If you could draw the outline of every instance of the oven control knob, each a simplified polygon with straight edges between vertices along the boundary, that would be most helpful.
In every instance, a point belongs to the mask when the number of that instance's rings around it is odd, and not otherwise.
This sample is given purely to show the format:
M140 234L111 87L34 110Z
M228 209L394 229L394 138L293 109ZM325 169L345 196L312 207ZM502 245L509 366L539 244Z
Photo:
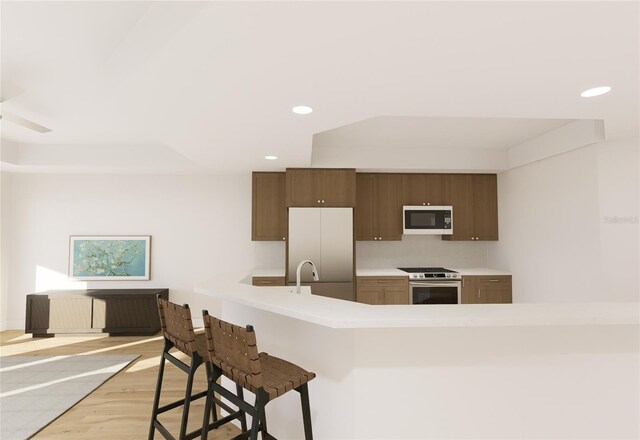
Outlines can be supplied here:
M424 278L424 273L423 275L422 273L418 275L420 278Z

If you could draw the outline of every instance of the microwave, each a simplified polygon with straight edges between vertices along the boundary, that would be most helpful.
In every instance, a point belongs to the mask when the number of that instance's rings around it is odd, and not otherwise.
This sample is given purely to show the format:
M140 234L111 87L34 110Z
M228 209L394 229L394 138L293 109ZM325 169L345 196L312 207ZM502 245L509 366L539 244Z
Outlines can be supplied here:
M452 206L403 206L403 234L424 235L428 234L439 235L449 235L453 234L453 211Z

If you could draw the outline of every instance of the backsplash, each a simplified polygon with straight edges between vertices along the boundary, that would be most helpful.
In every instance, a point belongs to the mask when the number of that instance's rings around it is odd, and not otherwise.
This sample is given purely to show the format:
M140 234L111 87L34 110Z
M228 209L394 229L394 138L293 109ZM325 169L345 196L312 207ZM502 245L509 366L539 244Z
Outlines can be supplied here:
M403 266L437 266L462 268L467 267L487 267L487 243L483 242L453 241L443 241L439 235L404 235L402 241L356 241L356 268L391 268ZM259 269L273 269L284 268L286 247L284 242L274 242L260 241L254 243L254 268Z
M439 235L404 235L402 241L356 241L356 267L365 269L372 268L385 268L419 266L429 266L463 268L468 267L487 267L487 246L486 242L450 241L443 241Z
M283 269L285 265L286 246L284 241L256 241L254 244L254 269Z

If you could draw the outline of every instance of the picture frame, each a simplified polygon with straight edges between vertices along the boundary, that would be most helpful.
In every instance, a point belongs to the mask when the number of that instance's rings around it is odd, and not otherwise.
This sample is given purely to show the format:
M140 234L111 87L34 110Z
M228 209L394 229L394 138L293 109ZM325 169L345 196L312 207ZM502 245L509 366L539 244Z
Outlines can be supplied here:
M121 281L150 280L151 240L151 235L71 235L69 239L69 279L80 281Z

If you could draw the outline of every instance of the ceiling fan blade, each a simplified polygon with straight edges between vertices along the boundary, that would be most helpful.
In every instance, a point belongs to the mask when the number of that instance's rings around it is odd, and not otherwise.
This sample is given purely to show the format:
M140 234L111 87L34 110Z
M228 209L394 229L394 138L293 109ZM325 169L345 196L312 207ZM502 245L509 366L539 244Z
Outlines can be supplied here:
M17 96L23 93L25 90L13 83L8 82L4 82L0 84L0 103L4 102Z
M0 115L0 119L8 121L26 128L40 133L45 133L53 131L48 128L41 125L8 112L3 111Z

